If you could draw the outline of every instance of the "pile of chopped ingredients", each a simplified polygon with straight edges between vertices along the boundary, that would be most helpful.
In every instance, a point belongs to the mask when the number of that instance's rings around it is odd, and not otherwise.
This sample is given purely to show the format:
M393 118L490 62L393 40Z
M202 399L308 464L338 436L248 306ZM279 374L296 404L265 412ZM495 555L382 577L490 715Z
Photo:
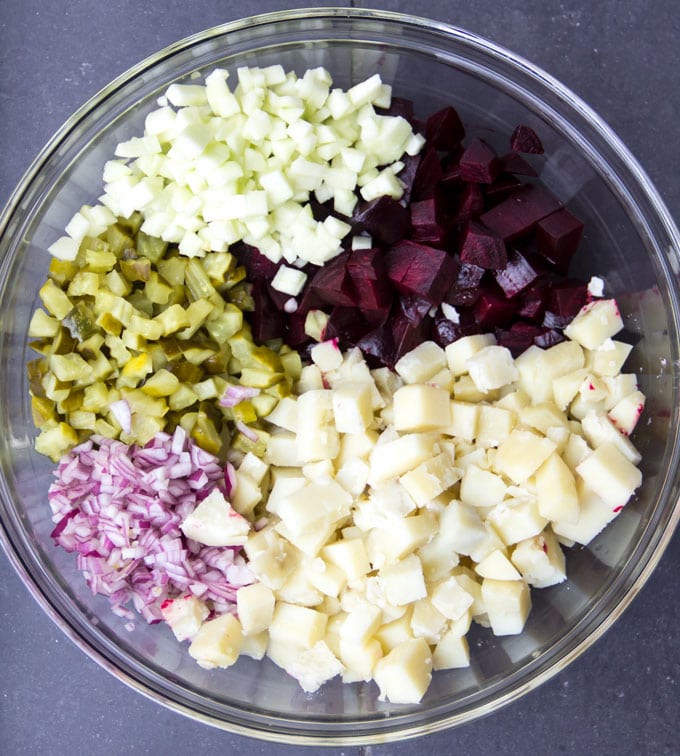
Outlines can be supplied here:
M458 114L450 105L420 121L411 102L395 97L377 75L343 91L321 67L299 76L275 67L237 69L238 85L230 90L227 71L216 69L202 83L173 84L146 119L144 133L121 144L104 169L101 204L82 207L50 250L53 260L28 332L40 356L27 365L38 449L58 464L49 494L56 543L72 553L92 592L104 594L130 630L135 609L148 623L165 621L202 667L229 667L243 654L273 660L311 693L337 674L346 682L376 681L381 698L397 703L419 703L435 670L469 666L468 631L473 621L500 635L521 633L531 609L531 590L566 580L564 547L589 543L624 507L640 484L639 453L629 438L645 406L634 374L621 372L632 346L615 338L624 323L601 278L585 282L568 277L584 226L537 178L542 144L531 127L519 125L504 155L480 138L468 139Z

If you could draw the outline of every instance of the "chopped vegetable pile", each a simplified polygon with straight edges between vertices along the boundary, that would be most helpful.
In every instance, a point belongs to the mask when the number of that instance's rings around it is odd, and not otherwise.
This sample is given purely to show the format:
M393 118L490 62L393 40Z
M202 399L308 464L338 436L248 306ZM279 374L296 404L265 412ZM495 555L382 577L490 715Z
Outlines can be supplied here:
M444 107L423 121L375 75L344 92L319 67L300 76L273 67L240 69L233 91L224 70L214 70L202 84L173 85L146 119L144 134L125 140L105 167L100 204L82 207L50 249L53 259L28 331L39 357L27 364L38 451L58 464L49 494L56 543L71 553L93 592L103 594L131 631L135 610L149 623L164 621L201 667L229 667L242 655L273 660L311 693L338 674L344 682L375 681L380 697L395 703L417 704L427 692L433 670L469 666L468 631L473 621L498 635L522 633L531 608L531 591L567 580L564 547L588 543L623 509L641 483L640 455L630 437L646 404L634 374L622 372L632 346L616 338L624 322L602 279L574 280L568 273L585 227L537 178L544 147L532 127L519 124L504 155L480 138L469 139L454 107Z

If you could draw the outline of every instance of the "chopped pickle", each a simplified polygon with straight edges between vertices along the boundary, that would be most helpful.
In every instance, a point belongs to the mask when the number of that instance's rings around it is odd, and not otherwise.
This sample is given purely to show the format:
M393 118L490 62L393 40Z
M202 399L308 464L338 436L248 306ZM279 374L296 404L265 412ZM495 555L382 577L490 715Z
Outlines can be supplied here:
M109 312L102 312L97 318L96 325L108 334L115 336L119 336L123 327L121 322Z
M163 330L163 335L166 336L188 326L189 322L186 310L179 304L173 304L154 318L155 321L160 323Z
M230 303L226 303L222 312L219 312L215 317L208 319L205 323L205 328L213 339L219 343L229 340L243 330L243 312L237 307ZM250 344L253 345L251 336Z
M243 281L232 288L229 292L229 298L230 302L239 308L243 312L251 312L255 310L255 303L249 288Z
M203 411L199 411L196 417L196 421L190 432L191 437L199 446L216 455L219 454L222 446L222 441L220 435L211 419Z
M49 272L49 278L53 281L61 286L64 286L70 282L78 270L78 266L76 262L63 260L57 258L53 258L50 263Z
M198 331L215 308L213 304L205 298L194 300L186 309L186 315L189 322L189 326L178 333L177 336L180 339L189 339Z
M256 346L250 353L249 359L252 367L265 369L276 372L281 372L283 368L279 355L267 347L261 346Z
M46 396L43 384L43 380L48 372L48 366L45 360L39 359L35 359L27 362L27 372L30 392L33 396L43 398Z
M133 238L119 224L113 224L106 230L106 240L110 247L111 251L116 257L120 257L126 249L134 248L135 244Z
M202 366L206 373L211 374L219 374L228 372L228 366L231 355L230 344L226 341L220 344L219 351L215 352L202 363Z
M182 383L193 384L201 380L203 376L203 372L200 367L193 365L189 362L183 359L177 360L167 367Z
M225 283L228 275L234 270L236 263L235 257L230 252L214 252L201 258L201 263L205 271L215 286Z
M180 384L176 391L169 395L168 403L171 410L176 411L188 408L189 407L198 401L198 397L191 387L185 384Z
M81 342L87 339L95 333L97 329L95 319L95 315L90 305L81 299L75 305L62 322L64 326L68 329L72 337Z
M33 395L31 398L31 409L33 422L39 429L48 422L57 420L57 416L56 403L46 398Z
M39 295L47 311L55 317L61 320L73 309L73 303L62 289L57 286L52 279L48 279L39 291Z
M170 286L162 281L156 271L151 271L144 288L144 293L150 302L156 305L164 305L168 303L173 290Z
M210 300L215 304L219 305L222 300L220 294L217 292L199 259L194 258L190 258L187 263L185 273L185 284L190 296L193 301L203 298Z
M232 448L245 454L250 452L259 457L263 457L265 453L269 436L267 432L258 428L250 428L257 436L257 440L253 440L240 431L236 433L232 440L231 444Z
M154 303L148 298L143 290L134 290L126 300L137 310L139 314L149 317L153 317L154 313Z
M45 424L35 441L35 450L51 458L53 462L58 462L65 453L79 442L79 438L77 432L65 422L56 422L52 421Z
M165 369L161 369L156 371L144 384L141 388L144 392L152 396L158 397L163 396L171 396L180 388L180 382L177 376Z
M157 265L158 273L166 282L172 286L184 286L185 274L187 263L187 259L178 257L168 257L159 261Z
M29 338L42 338L49 339L55 337L61 327L58 319L50 316L42 309L37 309L33 314L29 325L28 334Z
M123 276L130 282L141 281L145 282L149 281L151 270L151 261L147 258L137 258L133 259L120 259L120 270Z
M279 355L283 369L288 377L293 381L297 381L300 377L302 369L302 363L300 355L297 351L289 350L285 352L283 348Z
M116 263L117 259L113 252L107 250L85 249L85 260L87 268L90 272L105 273L111 271Z
M143 216L138 212L134 212L127 218L120 218L116 221L119 228L132 234L141 233L140 228L143 221Z
M153 369L151 357L148 353L141 353L128 360L124 366L118 381L120 386L137 386Z
M208 347L193 346L195 347L187 347L183 352L185 359L193 365L201 365L207 359L214 354L214 350Z
M202 381L198 382L193 385L193 389L201 402L208 399L216 399L222 396L226 390L227 382L223 379L217 376L213 376Z
M90 271L85 271L81 270L76 273L70 282L67 289L67 294L71 297L88 296L95 297L98 291L100 283L100 277L98 273Z
M238 284L245 281L247 273L244 266L238 266L229 272L223 283L219 287L221 291L228 291L234 288Z
M88 338L76 345L76 349L87 361L96 359L105 341L104 335L101 332L97 331Z
M133 315L130 321L129 330L140 335L142 337L147 340L155 341L161 338L163 331L163 327L161 323L155 320L139 315Z
M254 403L250 400L245 400L240 402L235 406L230 408L231 410L233 420L242 422L248 424L257 422L258 414L255 409Z
M131 283L117 270L113 270L106 274L106 284L110 292L116 296L125 297L131 293L132 289Z
M109 391L106 385L101 380L86 386L83 392L82 409L97 413L107 409L111 402L109 395Z
M74 381L87 378L91 374L92 368L78 353L69 353L67 354L55 354L50 357L50 369L57 379L62 382Z
M284 376L281 373L277 373L265 368L255 368L243 368L241 372L241 381L243 385L256 388L268 388L282 381Z
M43 384L45 396L55 402L60 402L67 398L70 392L71 386L69 382L60 381L53 372L48 372L43 379Z
M62 401L57 403L57 410L63 414L67 414L81 408L84 398L84 390L72 390L66 398Z
M88 430L94 432L96 423L96 413L83 410L77 410L68 414L68 420L71 427L77 430Z
M261 393L251 399L250 402L258 417L265 417L271 413L278 403L278 398L267 394Z
M136 241L136 249L138 256L148 258L152 263L157 264L165 254L169 244L157 237L150 236L140 230L137 234Z

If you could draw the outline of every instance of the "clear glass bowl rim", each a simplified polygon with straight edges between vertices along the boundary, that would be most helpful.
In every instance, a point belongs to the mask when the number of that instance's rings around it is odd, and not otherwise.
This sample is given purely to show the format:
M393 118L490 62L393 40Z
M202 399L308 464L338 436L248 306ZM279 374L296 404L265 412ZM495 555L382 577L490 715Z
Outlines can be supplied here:
M372 721L373 729L360 727L352 733L323 733L323 721L307 732L301 722L262 721L253 726L208 715L156 691L113 662L79 633L56 608L50 597L43 592L12 543L9 533L0 520L0 542L16 572L43 610L68 637L93 660L128 686L161 705L209 725L242 735L283 743L324 746L380 743L430 734L487 715L522 696L557 674L598 640L621 615L651 575L669 542L680 519L680 501L665 503L665 526L644 549L644 557L632 574L618 576L616 597L609 596L609 610L603 618L601 609L596 621L590 621L588 633L560 654L550 654L553 661L544 668L534 669L531 677L488 701L458 714L440 712L428 717L425 709L421 722L409 717L399 725L397 715L392 722ZM644 170L610 127L581 98L540 68L509 50L482 37L455 26L408 14L369 9L328 7L294 9L256 15L213 27L178 41L149 56L116 78L80 107L60 128L36 157L11 195L0 217L0 239L19 210L23 196L67 135L120 88L164 60L214 38L224 37L251 27L299 23L301 29L311 18L331 24L333 19L341 18L369 23L398 25L411 31L435 36L440 44L453 40L505 64L522 75L590 125L593 135L605 144L647 201L667 242L661 254L676 254L680 247L680 234L663 201ZM8 261L0 259L0 272Z

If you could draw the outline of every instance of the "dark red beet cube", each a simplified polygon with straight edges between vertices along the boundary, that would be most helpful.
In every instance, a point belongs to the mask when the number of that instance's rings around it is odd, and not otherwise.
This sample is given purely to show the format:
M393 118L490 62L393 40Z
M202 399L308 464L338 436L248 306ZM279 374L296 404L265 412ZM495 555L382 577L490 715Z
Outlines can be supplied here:
M392 368L395 361L394 357L395 351L394 337L389 323L386 322L367 333L358 340L356 344L361 350L368 363L371 368L385 366Z
M472 218L476 218L484 211L484 202L482 190L478 184L474 183L466 183L448 215L448 222L453 225L464 223Z
M336 306L354 306L356 298L350 274L347 270L346 264L350 256L350 252L343 252L325 264L314 276L308 285L316 297L325 304Z
M412 325L419 325L427 315L432 307L431 303L427 300L416 296L407 296L399 297L399 306L401 311L406 318Z
M514 297L527 288L537 279L539 275L526 258L518 250L514 249L509 253L507 263L503 268L494 272L494 278L507 297Z
M434 196L435 188L442 177L442 170L439 157L435 148L427 145L421 153L421 157L414 178L411 193L411 199L416 201L429 198Z
M540 281L529 287L526 291L522 293L520 306L517 313L519 317L525 318L535 323L542 322L548 301L548 283Z
M412 294L427 300L432 304L439 305L455 279L457 268L453 258L445 251L405 239L389 249L385 258L388 277L401 294Z
M405 155L400 159L405 165L397 175L404 188L404 192L401 199L407 206L410 201L413 189L413 186L421 159L421 154L415 155Z
M436 150L452 150L461 142L465 135L464 127L460 118L457 112L453 107L449 106L442 109L429 116L426 122L425 129L425 137L429 145L433 146Z
M556 329L551 329L545 328L543 332L535 337L534 344L544 349L546 349L565 340L565 337L561 331Z
M424 341L429 339L432 321L429 317L422 320L417 324L411 323L404 313L399 312L392 318L390 323L392 331L394 345L393 364L387 367L392 367L402 356L410 351Z
M445 230L439 223L437 219L437 203L434 197L425 200L411 203L410 208L410 220L411 232L410 237L412 240L430 244L434 246L443 246L445 235Z
M352 346L365 334L368 329L367 325L355 307L334 307L330 314L324 333L324 339L331 339L335 338L339 339L341 348Z
M392 97L389 108L376 108L376 113L389 116L401 116L410 123L413 121L414 113L414 104L412 100L400 97Z
M553 312L560 316L572 320L586 303L588 297L587 284L579 281L567 281L554 284L550 290L549 309Z
M389 310L392 301L393 291L386 277L386 268L382 251L375 249L368 249L366 250L353 250L350 254L346 267L352 282L356 306L361 309L372 310Z
M460 159L461 176L464 181L488 184L493 183L501 172L501 164L495 151L486 142L476 137L464 151Z
M518 152L533 154L542 154L544 150L541 140L533 129L528 126L520 124L514 130L511 136L511 149Z
M533 344L535 343L535 338L542 335L546 330L538 326L518 321L512 325L509 329L498 329L495 334L498 344L509 349L515 358Z
M280 267L280 263L274 263L266 257L255 247L248 245L243 245L243 250L242 261L245 266L248 279L250 282L260 279L271 281Z
M502 170L507 173L524 176L535 177L538 175L536 170L532 167L524 157L517 152L512 151L501 157Z
M483 191L485 209L489 209L507 196L520 189L523 185L522 181L511 174L502 173L493 183L485 187Z
M464 336L480 333L480 329L473 316L469 311L459 311L459 322L455 322L447 318L441 314L437 314L434 319L432 330L431 337L439 346L444 347Z
M480 216L481 222L507 242L531 232L539 221L562 207L560 201L545 188L533 185L529 185L506 198L500 203Z
M572 258L576 251L582 236L584 225L580 220L566 209L563 208L545 217L537 224L535 238L537 248L541 254L562 272L566 273Z
M513 301L508 299L500 292L497 293L491 290L483 290L476 301L473 308L474 315L478 324L483 330L492 329L506 325L513 320L516 310L516 305Z
M267 288L267 284L263 279L253 281L252 294L255 305L254 311L250 316L253 339L259 344L269 340L284 337L286 327L284 315L279 311L269 295Z
M392 244L406 236L410 229L410 214L408 209L391 197L384 195L360 204L355 210L351 222L355 232L367 231L376 240L385 244Z
M445 296L445 301L450 304L461 306L468 306L474 303L480 293L480 283L485 272L483 268L470 263L461 263L454 282Z
M310 341L309 337L305 332L306 313L302 313L297 311L288 316L285 336L285 340L288 345L297 349L304 345Z
M507 264L508 260L505 242L496 234L476 221L470 221L464 230L460 248L460 258L462 262L473 264L481 268L497 271L503 269Z

